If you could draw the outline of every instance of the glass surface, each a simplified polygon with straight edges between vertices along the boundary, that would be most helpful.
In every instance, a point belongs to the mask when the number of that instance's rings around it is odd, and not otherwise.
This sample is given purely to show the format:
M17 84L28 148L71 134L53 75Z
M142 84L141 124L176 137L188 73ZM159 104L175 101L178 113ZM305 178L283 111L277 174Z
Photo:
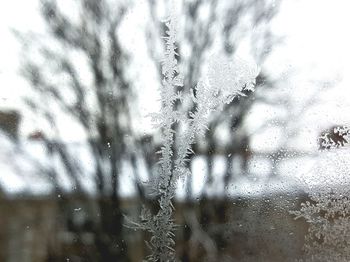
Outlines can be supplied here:
M0 261L18 262L79 261L222 261L350 261L350 193L349 120L350 106L349 78L350 40L347 26L350 22L348 1L218 0L84 0L66 1L44 0L13 0L0 2L0 89Z

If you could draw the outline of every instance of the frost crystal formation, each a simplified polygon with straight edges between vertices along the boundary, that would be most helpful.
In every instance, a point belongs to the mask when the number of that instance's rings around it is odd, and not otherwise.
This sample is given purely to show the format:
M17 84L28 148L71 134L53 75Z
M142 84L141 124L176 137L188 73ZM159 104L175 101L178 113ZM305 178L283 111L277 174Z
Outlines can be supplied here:
M159 163L159 178L151 184L158 200L159 210L154 214L144 206L140 216L140 222L132 223L134 228L150 232L152 236L147 246L151 249L151 253L145 260L150 261L175 261L175 245L174 236L175 224L173 220L173 214L174 208L172 204L178 179L191 173L187 166L188 156L192 151L196 136L204 134L207 128L208 117L210 113L221 109L224 104L229 104L237 95L243 95L242 91L253 91L255 80L259 72L256 66L251 67L247 64L241 64L242 61L231 61L224 57L217 57L211 60L209 69L207 73L207 79L200 80L191 95L196 109L185 114L178 109L183 99L183 93L178 91L183 85L182 77L179 71L178 66L176 47L176 17L173 12L165 22L167 30L164 37L166 49L164 58L162 62L162 71L163 77L162 86L160 90L162 107L160 113L152 115L154 121L162 130L163 145L158 153L161 155ZM179 123L184 127L184 131L175 136L174 123Z
M325 152L321 152L321 159L317 164L314 171L315 177L310 178L307 182L310 191L309 194L310 201L303 202L300 210L291 212L297 218L304 218L309 224L308 234L306 235L304 249L307 256L306 261L350 261L350 154L349 150L342 146L349 141L349 129L346 127L338 127L333 130L332 134L325 133L320 139L324 148L329 149ZM333 137L342 137L341 143L339 139Z

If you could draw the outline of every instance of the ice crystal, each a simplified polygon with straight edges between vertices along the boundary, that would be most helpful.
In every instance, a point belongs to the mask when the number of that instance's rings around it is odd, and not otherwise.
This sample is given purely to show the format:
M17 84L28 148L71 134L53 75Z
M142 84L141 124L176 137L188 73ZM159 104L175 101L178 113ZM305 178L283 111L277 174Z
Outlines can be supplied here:
M349 127L343 126L337 126L339 127L334 127L332 131L323 133L319 139L321 147L325 149L337 148L343 146L349 142L350 135L350 131Z
M162 85L160 90L162 106L160 112L152 115L153 120L162 130L163 145L158 153L160 154L159 167L159 177L152 186L158 200L159 210L154 214L144 206L140 216L140 223L130 222L132 227L150 232L152 236L147 244L152 253L145 260L150 261L175 261L174 238L174 231L176 226L173 220L173 214L174 208L172 204L178 179L191 174L187 167L186 163L191 152L196 136L204 134L207 129L208 117L212 111L220 110L224 104L230 103L236 96L243 95L242 90L253 91L254 86L258 71L256 66L250 67L245 63L241 65L241 60L230 61L227 57L211 58L207 75L208 79L203 79L199 81L192 96L195 107L195 111L184 114L178 111L176 103L181 103L184 95L177 89L183 85L182 77L179 71L176 48L176 22L175 7L173 11L165 21L166 33L164 37L166 50L162 64L162 72L163 76ZM184 131L177 135L176 142L175 137L174 122L181 122L184 126Z
M301 218L305 219L309 225L308 233L305 238L305 242L304 249L306 253L306 261L350 261L350 153L345 147L339 148L342 144L335 139L331 134L326 133L322 137L324 147L330 149L326 152L321 152L319 160L313 171L314 176L310 176L306 181L309 188L309 195L310 201L301 204L300 210L291 212L296 219ZM337 127L332 131L345 139L349 134L349 129L346 127Z

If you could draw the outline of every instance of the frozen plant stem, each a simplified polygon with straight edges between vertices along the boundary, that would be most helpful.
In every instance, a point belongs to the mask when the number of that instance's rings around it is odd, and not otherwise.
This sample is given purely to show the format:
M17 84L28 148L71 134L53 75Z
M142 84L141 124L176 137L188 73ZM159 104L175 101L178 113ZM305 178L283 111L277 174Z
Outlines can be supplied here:
M159 114L153 114L153 120L162 130L163 145L158 153L161 154L159 165L159 179L152 185L158 199L159 209L155 215L149 210L144 207L141 212L139 223L132 223L134 228L149 231L152 235L148 245L151 250L151 254L146 259L146 261L166 262L175 261L175 245L174 236L175 224L173 218L173 214L174 208L172 204L172 200L175 195L176 184L179 178L190 174L190 170L187 169L186 163L190 154L197 135L204 135L207 128L208 117L212 111L220 110L224 104L229 104L237 95L243 95L242 91L252 91L255 83L255 79L258 73L257 67L249 67L231 62L227 59L221 59L219 64L223 67L217 72L208 73L209 84L202 80L197 83L195 95L192 99L196 106L195 112L188 112L188 118L178 111L176 107L176 103L182 103L183 94L177 91L178 88L183 86L182 79L177 65L176 40L176 16L173 8L170 16L164 21L167 29L164 37L166 49L164 59L162 62L162 75L163 73L162 88L160 89L162 106ZM174 126L175 122L183 125L185 131L179 135L176 141L174 137L175 133ZM226 79L227 84L213 82L217 77L217 74L222 74L219 79ZM176 154L174 154L174 149L176 145Z

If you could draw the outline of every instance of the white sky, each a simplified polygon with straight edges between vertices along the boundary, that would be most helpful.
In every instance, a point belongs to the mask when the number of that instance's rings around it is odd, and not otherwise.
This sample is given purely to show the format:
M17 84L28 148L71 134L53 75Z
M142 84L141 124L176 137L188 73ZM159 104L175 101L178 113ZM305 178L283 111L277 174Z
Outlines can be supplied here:
M309 96L320 83L327 82L335 86L331 91L324 90L319 94L323 105L305 113L299 121L300 126L318 126L322 128L327 126L331 123L349 123L350 99L349 85L350 81L350 53L349 49L350 43L349 31L347 27L350 23L349 9L350 2L346 0L311 0L305 1L297 0L295 1L283 1L280 12L275 19L272 25L275 33L284 37L283 43L275 48L265 65L274 76L286 75L286 81L281 88L285 93L294 97L295 106L302 102L304 98ZM26 82L21 79L16 70L19 64L18 50L19 46L9 30L10 26L24 31L29 29L35 31L41 30L42 22L37 14L38 0L14 0L0 2L0 33L1 37L0 60L0 107L11 108L21 108L21 95L26 93L29 87ZM143 112L152 111L157 108L153 102L157 91L150 85L144 85L147 74L139 79L141 108ZM129 22L128 31L133 25L138 26L142 23L142 12L145 1L138 1L135 10L128 16ZM262 134L254 140L258 147L264 147L270 145L271 139L266 135ZM257 114L252 112L251 122L263 121L272 112L261 112ZM25 134L36 128L31 125L37 125L33 118L24 120ZM133 49L142 52L145 48L145 43L137 41L137 37L129 32L130 37L129 42L140 43L139 48ZM139 67L147 69L147 62ZM70 128L69 135L75 135ZM131 22L137 18L138 22Z
M301 139L297 140L300 144L314 146L318 130L333 124L350 124L350 64L350 33L348 27L350 23L350 2L346 0L299 0L289 1L285 0L278 15L272 24L275 34L285 37L283 43L274 49L265 66L276 77L285 75L285 82L281 81L281 88L286 96L292 96L294 101L291 111L296 110L306 97L309 97L320 83L328 83L335 86L331 90L323 89L318 94L321 100L320 104L311 110L303 112L301 118L297 118L297 125L302 131ZM21 109L21 96L27 92L29 87L25 81L17 74L17 68L19 64L19 46L10 31L10 27L25 31L30 30L37 31L42 29L42 22L37 14L38 0L12 0L10 1L0 1L0 108L16 108ZM144 114L157 109L157 105L153 102L157 92L152 85L148 85L147 74L138 81L140 101ZM279 136L284 136L276 131L272 136L269 131L255 136L252 142L255 149L268 149L274 146L278 141ZM252 125L264 121L272 115L276 114L275 109L261 107L253 109L250 119ZM144 2L140 0L136 6L135 11L128 16L128 30L134 26L142 24L142 13ZM130 36L129 42L140 56L146 49L145 43L139 40L137 35L131 34L127 31L123 33ZM32 117L24 121L25 133L36 129L39 124ZM79 132L73 133L71 128L67 128L67 135L71 135L73 140L79 138ZM139 68L148 68L147 61ZM9 180L10 185L16 185L17 181Z

